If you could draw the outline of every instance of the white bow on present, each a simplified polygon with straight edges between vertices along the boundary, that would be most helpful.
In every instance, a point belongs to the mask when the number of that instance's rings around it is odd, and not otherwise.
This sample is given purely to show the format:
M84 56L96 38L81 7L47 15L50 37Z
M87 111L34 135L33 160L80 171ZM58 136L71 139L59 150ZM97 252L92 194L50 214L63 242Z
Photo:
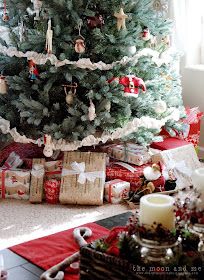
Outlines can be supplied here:
M73 170L71 170L64 168L63 168L62 172L62 176L75 175L79 175L78 180L78 181L80 184L84 184L86 180L91 181L89 182L94 182L96 178L104 178L105 180L105 172L103 171L99 171L85 172L85 168L86 168L85 162L78 163L76 162L72 162L70 165L72 169Z

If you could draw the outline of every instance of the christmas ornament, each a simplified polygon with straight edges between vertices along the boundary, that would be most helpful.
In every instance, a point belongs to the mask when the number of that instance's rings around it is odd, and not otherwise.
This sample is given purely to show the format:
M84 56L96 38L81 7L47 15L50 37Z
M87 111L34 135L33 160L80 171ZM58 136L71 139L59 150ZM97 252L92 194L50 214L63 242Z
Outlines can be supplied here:
M117 19L117 28L119 32L121 29L126 29L126 20L128 17L124 12L123 8L120 8L120 11L118 13L114 13L114 17L118 18Z
M35 13L34 21L35 20L37 21L40 20L40 13L42 6L42 1L36 0L31 0L31 3L33 3L34 12L32 13Z
M164 0L154 0L153 3L153 9L159 14L161 13L162 14L167 12L168 10L168 1Z
M89 110L88 116L90 121L92 121L96 118L95 107L95 106L91 99L90 100L90 106L88 112Z
M74 101L74 97L76 94L77 83L74 83L70 85L63 85L65 94L66 94L66 99L65 97L66 102L68 105L72 105ZM69 88L69 92L67 92L67 88Z
M80 21L78 25L79 34L77 38L75 40L75 47L74 47L76 52L82 54L80 53L84 53L85 51L85 39L81 34L82 21Z
M129 46L131 47L127 47L127 53L130 55L134 55L136 52L136 46Z
M165 112L167 109L167 105L165 101L159 100L160 101L155 101L153 107L154 105L154 110L157 114L161 114Z
M25 39L25 30L26 32L25 26L23 20L21 20L18 25L19 31L18 29L19 33L19 38L20 42L23 42Z
M6 0L4 0L4 8L2 18L3 21L6 22L10 19L9 18L7 11L6 4Z
M163 40L161 40L163 44L167 47L170 47L170 37L171 36L167 35L166 36L161 39Z
M145 26L143 29L142 34L141 35L143 40L145 41L149 41L151 39L151 35L148 27Z
M161 175L161 166L160 168L159 164L154 164L151 166L145 167L143 171L144 176L146 180L150 181L157 180Z
M4 77L1 73L0 78L0 94L5 95L3 94L7 94L7 88L8 90L7 85L7 84L5 76Z
M46 134L45 136L44 134L44 145L45 145L43 150L43 154L47 157L51 157L53 154L53 146L51 138L51 136Z
M100 15L97 15L90 17L87 18L87 23L89 28L91 29L98 28L102 28L103 24L104 26L104 21L103 16L99 14Z
M144 92L146 91L146 87L144 81L140 78L137 77L133 75L128 75L124 77L118 79L120 84L124 86L124 88L125 96L138 97L139 91L140 86L141 88ZM109 81L111 82L116 79L114 77L113 79Z
M32 61L34 60L29 60L29 79L32 81L36 80L39 76L39 74L36 64Z
M105 110L109 112L110 112L111 108L111 103L108 99L105 105Z
M51 54L52 52L52 44L53 34L53 30L51 28L51 19L49 19L48 24L48 28L46 34L46 44L45 48L48 54Z

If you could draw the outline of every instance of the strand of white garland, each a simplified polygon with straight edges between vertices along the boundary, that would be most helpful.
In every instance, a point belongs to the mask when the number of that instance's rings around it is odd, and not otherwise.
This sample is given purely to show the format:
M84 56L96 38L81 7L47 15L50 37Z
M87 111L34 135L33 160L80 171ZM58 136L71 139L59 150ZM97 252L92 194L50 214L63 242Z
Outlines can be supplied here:
M160 53L156 51L149 48L143 49L131 57L125 56L119 61L114 62L110 64L107 64L101 61L93 64L89 58L83 58L76 61L71 61L67 59L62 61L57 59L57 57L53 54L45 54L39 53L32 51L27 51L26 53L19 51L14 47L6 47L0 44L0 53L1 53L10 57L26 58L29 60L33 60L36 64L40 65L44 65L48 61L56 67L61 67L65 65L73 65L79 68L93 70L99 69L100 70L109 70L114 68L117 64L125 65L130 62L137 64L139 58L143 57L148 56L152 57L152 61L159 67L164 64L168 64L171 60L170 53L167 51L160 55Z
M86 137L81 141L68 142L64 139L56 140L51 141L53 150L69 151L73 151L83 146L91 146L96 145L100 143L105 143L109 140L119 139L132 133L135 132L141 127L160 130L162 126L164 126L167 121L171 119L178 122L180 115L180 111L176 108L172 107L168 109L169 115L161 120L157 120L157 119L146 116L139 118L135 118L131 121L127 123L124 127L116 129L114 132L110 133L104 132L101 137L95 137L94 135L90 135ZM0 128L3 134L10 134L13 138L15 142L26 143L32 143L37 144L40 146L44 144L43 140L40 138L36 140L30 139L25 136L26 135L21 135L17 132L16 128L10 129L10 122L0 117Z

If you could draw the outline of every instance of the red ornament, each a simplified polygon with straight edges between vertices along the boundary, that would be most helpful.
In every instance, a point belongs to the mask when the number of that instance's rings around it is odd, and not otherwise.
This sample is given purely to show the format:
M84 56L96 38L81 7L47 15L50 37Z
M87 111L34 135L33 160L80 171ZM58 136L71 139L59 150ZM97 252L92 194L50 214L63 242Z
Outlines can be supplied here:
M29 73L30 73L29 77L31 81L32 81L36 80L39 76L39 74L36 64L32 61L34 60L30 60L29 63Z
M102 28L102 27L104 24L104 20L102 15L97 15L95 16L91 16L93 17L89 16L87 19L87 23L89 28L93 29L98 27L101 28Z
M141 35L142 35L142 39L145 41L147 41L151 39L151 35L149 30L148 27L144 27L143 31Z
M111 82L116 79L118 79L120 84L124 86L124 88L125 96L138 97L139 92L139 88L141 88L144 92L146 91L146 87L144 81L140 78L137 77L133 75L129 75L121 78L114 78L111 80L109 81Z

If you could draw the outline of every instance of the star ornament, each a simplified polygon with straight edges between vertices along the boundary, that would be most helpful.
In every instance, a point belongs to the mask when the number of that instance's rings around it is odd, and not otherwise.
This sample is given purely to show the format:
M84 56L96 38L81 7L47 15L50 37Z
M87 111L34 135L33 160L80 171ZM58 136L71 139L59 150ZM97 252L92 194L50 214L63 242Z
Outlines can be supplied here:
M120 11L118 13L114 13L114 17L116 17L117 21L117 28L119 32L121 29L126 29L126 22L125 22L128 17L124 12L122 7L121 9L120 7Z

